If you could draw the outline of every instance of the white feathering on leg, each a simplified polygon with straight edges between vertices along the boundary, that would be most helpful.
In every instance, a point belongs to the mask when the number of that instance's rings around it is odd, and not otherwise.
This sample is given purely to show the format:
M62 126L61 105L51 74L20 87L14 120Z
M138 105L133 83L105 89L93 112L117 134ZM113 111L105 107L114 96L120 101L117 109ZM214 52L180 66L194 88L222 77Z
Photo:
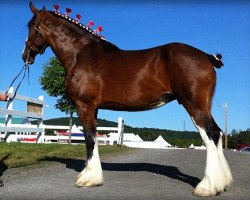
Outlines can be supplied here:
M232 182L233 180L230 168L226 159L223 152L222 143L222 133L221 133L218 143L217 147L218 153L218 155L220 162L221 163L225 178L225 186L229 186Z
M216 146L213 141L209 139L204 129L200 127L196 124L194 120L193 121L199 132L204 142L207 149L207 155L206 164L205 175L201 182L197 185L193 193L194 195L199 196L212 196L216 195L220 192L224 191L224 189L226 185L226 180L225 175L223 171L223 168L219 159L218 151Z
M95 144L92 157L91 159L87 161L86 167L84 169L78 176L78 178L75 185L78 187L90 187L99 186L103 184L104 182L101 164L99 156L98 147L97 141L96 140Z

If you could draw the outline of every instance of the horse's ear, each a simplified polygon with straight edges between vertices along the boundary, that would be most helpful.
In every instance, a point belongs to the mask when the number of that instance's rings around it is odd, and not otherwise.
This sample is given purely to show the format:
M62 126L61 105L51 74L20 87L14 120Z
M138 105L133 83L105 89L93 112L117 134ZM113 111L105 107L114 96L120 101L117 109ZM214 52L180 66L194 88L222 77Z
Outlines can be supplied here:
M46 8L43 4L43 8L42 11L46 11Z
M39 13L39 12L35 6L34 6L32 2L30 2L29 7L30 5L30 9L34 15L38 15Z

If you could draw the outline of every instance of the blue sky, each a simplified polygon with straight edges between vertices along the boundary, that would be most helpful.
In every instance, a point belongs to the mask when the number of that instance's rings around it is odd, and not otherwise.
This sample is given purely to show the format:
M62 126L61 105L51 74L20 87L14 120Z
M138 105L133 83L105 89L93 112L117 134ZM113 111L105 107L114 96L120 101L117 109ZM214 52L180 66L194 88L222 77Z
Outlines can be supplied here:
M89 20L93 20L96 25L103 25L103 34L107 40L123 49L143 49L172 42L180 42L188 44L211 54L222 53L225 66L217 71L217 85L213 103L212 113L219 126L224 130L224 111L219 105L227 102L229 109L229 117L228 121L229 129L245 130L250 127L250 54L250 1L244 1L155 1L151 0L123 1L39 1L34 1L34 5L41 9L44 4L47 10L53 10L54 3L60 5L59 12L64 13L67 6L72 9L71 17L74 18L77 13L82 15L81 23L87 24ZM12 80L22 67L23 63L21 55L28 32L27 25L32 16L28 6L29 1L10 0L6 2L0 1L1 16L0 23L0 90L6 90ZM175 101L155 110L131 113L127 112L99 111L99 118L116 121L119 115L123 117L127 125L142 127L150 127L179 130L183 130L184 121L186 130L196 130L189 116L182 106ZM33 97L44 95L45 104L50 105L44 109L45 119L66 116L54 107L56 99L50 97L42 90L38 80L42 73L42 65L46 63L50 57L54 56L53 52L48 48L42 56L38 55L35 64L30 66L30 86L25 79L19 91L20 94ZM21 110L26 106L17 101L15 108ZM0 103L0 108L4 107L6 103Z

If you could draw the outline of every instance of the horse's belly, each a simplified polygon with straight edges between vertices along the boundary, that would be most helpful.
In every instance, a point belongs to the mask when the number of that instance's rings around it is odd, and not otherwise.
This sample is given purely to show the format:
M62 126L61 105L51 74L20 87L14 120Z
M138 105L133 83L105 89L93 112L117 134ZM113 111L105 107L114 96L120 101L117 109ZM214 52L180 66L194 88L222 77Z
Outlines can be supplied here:
M176 99L174 95L169 93L167 93L156 99L136 99L127 97L126 100L126 101L117 101L112 100L104 101L98 108L105 109L124 111L141 111L153 109L157 108L164 105L169 102Z

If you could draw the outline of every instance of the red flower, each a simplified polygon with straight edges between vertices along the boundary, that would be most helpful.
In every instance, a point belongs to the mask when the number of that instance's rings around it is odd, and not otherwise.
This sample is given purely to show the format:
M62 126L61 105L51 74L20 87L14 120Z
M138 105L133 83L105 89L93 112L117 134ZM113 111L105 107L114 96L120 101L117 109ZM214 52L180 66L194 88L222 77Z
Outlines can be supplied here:
M55 4L54 7L55 10L58 10L59 8L59 6Z
M101 26L98 26L97 29L98 31L102 31L103 30Z
M78 15L77 13L76 18L80 20L82 17L79 13Z
M91 20L90 22L89 20L88 27L94 26L94 22Z
M66 8L66 12L69 13L72 11L70 8Z

